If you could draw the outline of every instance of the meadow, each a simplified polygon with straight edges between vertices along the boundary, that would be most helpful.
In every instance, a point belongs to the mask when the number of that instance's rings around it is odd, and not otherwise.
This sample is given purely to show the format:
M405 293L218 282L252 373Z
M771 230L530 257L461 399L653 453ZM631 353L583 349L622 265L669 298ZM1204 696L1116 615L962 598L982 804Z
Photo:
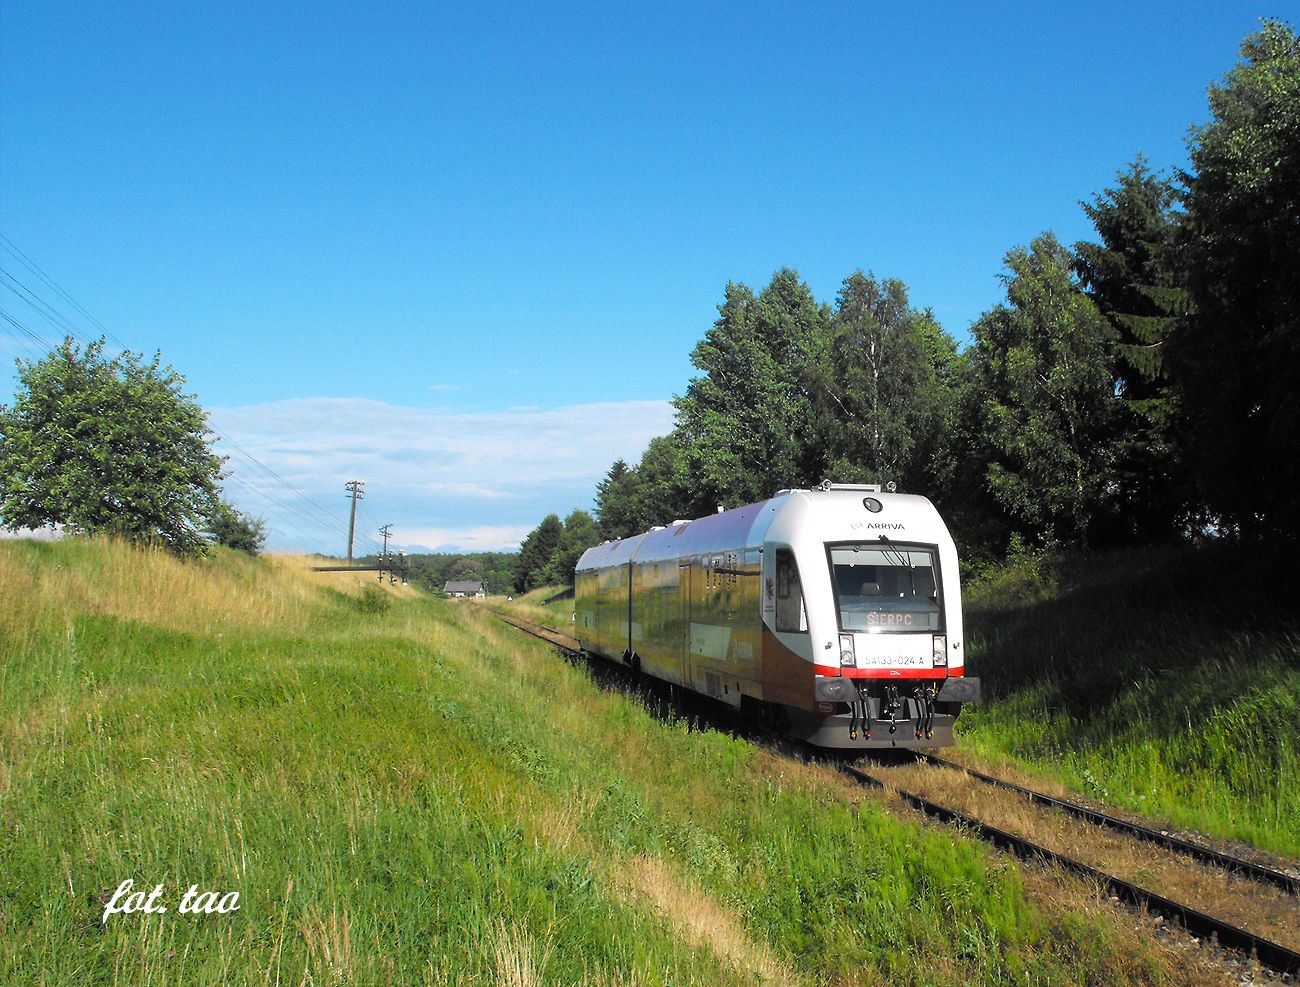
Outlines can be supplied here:
M306 570L310 560L256 560L223 551L194 564L97 539L0 544L0 982L18 984L1062 984L1198 982L1196 972L1084 886L1014 866L980 844L892 810L885 800L846 785L836 771L658 712L635 695L600 687L586 668L498 623L483 606ZM124 879L160 892L167 913L104 915L105 905ZM238 910L226 915L180 915L178 901L189 887L238 895Z

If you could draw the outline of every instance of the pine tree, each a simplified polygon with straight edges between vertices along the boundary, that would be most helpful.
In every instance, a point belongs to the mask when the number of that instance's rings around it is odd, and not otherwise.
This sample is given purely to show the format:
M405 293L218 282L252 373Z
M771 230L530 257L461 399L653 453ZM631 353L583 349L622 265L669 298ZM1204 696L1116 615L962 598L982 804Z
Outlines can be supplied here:
M1141 157L1117 176L1117 184L1082 205L1098 232L1101 243L1076 243L1076 272L1082 287L1111 325L1110 368L1119 405L1113 420L1116 455L1109 505L1114 536L1160 539L1173 536L1188 511L1186 487L1172 433L1177 401L1164 364L1167 342L1186 310L1187 293L1177 271L1178 191L1168 179L1151 172Z
M1300 367L1300 35L1280 22L1271 21L1243 42L1240 62L1209 94L1212 121L1193 131L1188 146L1194 173L1187 175L1186 220L1181 246L1186 260L1191 304L1187 321L1170 342L1171 373L1180 391L1190 457L1206 504L1247 538L1287 542L1300 538L1300 402L1296 398Z

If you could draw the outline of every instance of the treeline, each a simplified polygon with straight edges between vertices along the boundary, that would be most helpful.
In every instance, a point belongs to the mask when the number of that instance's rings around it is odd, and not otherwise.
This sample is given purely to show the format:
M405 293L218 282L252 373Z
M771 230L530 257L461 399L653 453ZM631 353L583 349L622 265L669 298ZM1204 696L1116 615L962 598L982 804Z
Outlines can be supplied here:
M972 343L963 350L897 279L856 272L845 279L833 304L819 302L794 270L780 270L760 292L728 283L717 319L691 354L699 375L677 399L674 431L652 441L637 465L616 461L597 488L596 538L614 538L768 497L777 490L821 481L896 482L901 490L928 495L948 519L968 559L998 559L1013 545L1060 547L1167 541L1206 534L1249 541L1294 541L1298 525L1300 318L1300 37L1282 22L1268 22L1242 43L1240 63L1209 91L1211 121L1188 132L1190 171L1155 172L1142 157L1118 173L1114 184L1083 204L1097 238L1068 247L1047 232L1006 254L1005 299L971 326ZM561 526L553 515L529 539L554 544Z
M604 540L593 517L585 510L575 510L562 522L556 513L549 515L525 538L515 562L513 585L516 592L526 592L539 586L572 583L574 579L574 568L579 558L586 549Z
M489 595L504 595L512 591L516 553L483 552L479 553L442 553L414 554L407 556L410 567L410 578L416 584L428 590L441 592L447 581L481 581ZM360 561L372 564L378 561L378 556L370 556Z

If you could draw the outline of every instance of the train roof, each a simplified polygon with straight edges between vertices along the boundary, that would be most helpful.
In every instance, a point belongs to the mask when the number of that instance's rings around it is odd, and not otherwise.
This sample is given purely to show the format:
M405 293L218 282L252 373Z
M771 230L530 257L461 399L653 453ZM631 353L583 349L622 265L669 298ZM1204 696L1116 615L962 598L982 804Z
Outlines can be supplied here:
M773 498L690 521L677 521L625 539L604 543L585 552L576 566L577 571L600 569L632 562L656 562L759 545L764 541L771 525L791 507L796 517L808 517L810 509L830 523L836 515L848 519L862 513L864 496L889 507L883 515L873 513L872 518L895 518L943 527L942 521L926 497L883 491L876 485L824 484L811 490L782 490ZM868 537L884 537L877 532L867 533L867 529L901 529L903 524L858 522L851 525Z
M657 561L744 545L757 514L771 501L763 501L689 521L679 520L638 535L593 547L583 554L576 567L577 571L599 569L632 561L643 562Z
M653 562L735 548L749 545L753 526L761 511L771 505L772 499L711 515L694 521L679 522L647 533L635 556L636 562Z
M628 563L633 557L640 543L646 538L647 534L643 533L622 539L606 542L591 548L584 552L576 566L576 571L605 568L610 566Z

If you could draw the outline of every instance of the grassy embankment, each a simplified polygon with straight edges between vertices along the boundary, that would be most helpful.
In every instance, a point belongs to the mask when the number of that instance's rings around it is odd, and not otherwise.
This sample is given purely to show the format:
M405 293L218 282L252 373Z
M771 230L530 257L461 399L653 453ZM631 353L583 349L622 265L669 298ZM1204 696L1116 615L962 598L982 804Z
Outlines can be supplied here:
M0 544L0 980L25 984L299 983L698 984L811 983L1105 983L1183 979L1127 926L1034 899L1014 866L943 829L898 820L826 769L802 766L740 740L657 719L630 697L605 691L543 644L523 639L474 605L332 583L352 577L306 575L301 561L254 561L227 553L190 565L103 542ZM105 898L128 877L146 890L161 882L167 915L114 915L101 923ZM240 894L239 911L227 916L178 914L179 897L188 886Z
M490 605L504 609L515 615L573 636L574 601L570 590L562 586L542 586L521 595L517 595L507 602L505 597L491 597L488 601Z
M1295 612L1293 576L1253 554L1220 548L1114 552L1041 563L1029 561L972 583L965 594L968 645L973 670L983 678L988 703L962 713L961 743L989 760L1011 759L1097 798L1184 826L1300 858L1300 627Z

